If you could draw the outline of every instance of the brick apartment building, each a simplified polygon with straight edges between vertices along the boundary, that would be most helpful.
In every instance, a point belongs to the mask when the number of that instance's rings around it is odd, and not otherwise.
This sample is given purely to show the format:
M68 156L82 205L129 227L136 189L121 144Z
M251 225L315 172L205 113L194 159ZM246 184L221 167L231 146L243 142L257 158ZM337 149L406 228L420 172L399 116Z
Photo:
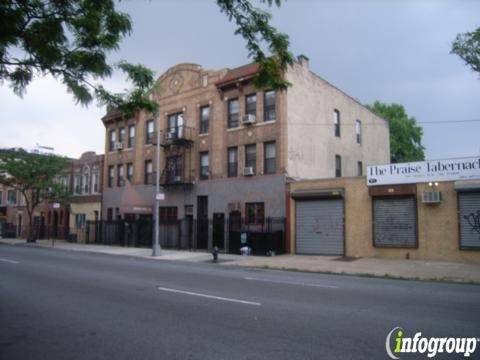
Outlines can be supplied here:
M329 178L362 175L368 164L388 163L390 157L388 124L357 101L310 71L307 57L300 56L297 62L284 74L292 86L283 92L254 88L251 82L257 71L257 65L251 64L234 69L206 70L196 64L179 64L169 69L157 79L159 92L151 94L160 106L160 116L156 119L141 112L131 119L124 119L120 112L110 111L102 119L106 129L102 219L152 218L154 214L156 163L155 153L156 131L160 128L161 138L160 181L165 195L159 210L160 223L182 218L182 236L193 238L197 248L210 248L214 243L223 248L227 231L222 226L227 220L243 218L242 222L250 226L262 225L266 218L286 217L285 196L287 179ZM213 223L201 227L199 219L213 219Z

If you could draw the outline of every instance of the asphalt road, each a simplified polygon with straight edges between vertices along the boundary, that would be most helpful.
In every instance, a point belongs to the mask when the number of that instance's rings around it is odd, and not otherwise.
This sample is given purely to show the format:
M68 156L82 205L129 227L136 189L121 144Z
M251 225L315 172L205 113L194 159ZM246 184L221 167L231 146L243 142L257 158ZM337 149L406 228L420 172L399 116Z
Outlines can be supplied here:
M408 335L420 331L426 336L480 337L480 286L379 279L236 268L218 265L159 261L30 247L0 245L0 359L210 359L386 359L385 340L389 331L399 325ZM480 358L479 348L470 358Z

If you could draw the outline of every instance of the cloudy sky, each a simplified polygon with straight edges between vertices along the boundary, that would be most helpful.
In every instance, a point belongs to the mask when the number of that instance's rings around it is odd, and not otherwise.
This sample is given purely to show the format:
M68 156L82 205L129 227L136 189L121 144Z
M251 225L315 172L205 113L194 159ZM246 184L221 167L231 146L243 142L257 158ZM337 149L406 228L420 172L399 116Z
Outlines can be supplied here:
M273 9L273 23L280 30L290 35L292 53L308 55L313 71L363 103L371 103L375 100L404 104L410 116L414 116L424 129L423 141L428 159L434 159L480 155L480 73L475 75L457 56L449 54L451 43L457 33L470 31L480 26L480 2L464 0L369 0L289 0L279 9ZM123 59L149 66L160 75L170 67L181 62L197 63L206 68L235 67L249 62L243 40L233 35L234 27L218 9L214 1L202 0L155 1L136 0L120 2L119 8L130 14L133 22L133 33L121 43L121 50L111 55L111 62ZM105 110L92 105L88 108L77 107L60 83L49 77L34 81L22 100L13 94L7 84L0 85L1 125L0 147L11 146L32 147L36 144L52 146L57 153L77 157L83 152L92 150L103 154L105 130L100 120ZM112 89L122 90L126 85L120 75L116 75L105 84ZM457 122L467 120L479 120L475 122Z

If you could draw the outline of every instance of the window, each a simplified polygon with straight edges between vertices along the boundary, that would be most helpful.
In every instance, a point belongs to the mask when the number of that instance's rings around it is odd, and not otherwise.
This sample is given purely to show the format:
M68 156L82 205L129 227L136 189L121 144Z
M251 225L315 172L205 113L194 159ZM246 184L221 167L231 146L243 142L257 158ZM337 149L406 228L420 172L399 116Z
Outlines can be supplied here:
M247 203L245 204L246 214L245 219L247 224L253 225L254 224L264 224L265 217L264 212L264 203Z
M336 137L340 137L340 113L336 108L334 111L334 133Z
M145 160L144 175L144 183L148 185L153 185L153 164L151 160L147 160L146 162Z
M227 164L227 169L228 177L235 177L237 176L238 162L238 151L237 147L232 147L227 149L227 159L228 157Z
M357 144L361 144L362 141L361 122L360 120L356 120L355 128L356 132L356 140Z
M99 191L99 170L98 166L94 166L92 172L92 187L93 193L98 193Z
M0 191L0 204L3 204L3 193L4 192Z
M129 148L133 148L135 145L135 125L131 125L130 127L129 125L129 129L128 146Z
M335 175L336 177L340 177L342 176L341 161L341 156L339 155L335 155Z
M123 127L119 129L119 142L123 144L124 144L126 133L126 129Z
M76 229L81 229L85 228L86 220L86 214L75 214L75 225Z
M209 173L209 156L208 152L203 152L201 153L200 154L200 174L199 178L202 179L208 179Z
M252 95L247 95L245 99L246 103L246 109L245 113L248 115L251 115L256 116L256 111L257 99L256 94L250 94Z
M90 191L90 168L87 166L86 165L83 169L83 185L82 183L83 192L84 194L88 194Z
M175 139L179 138L183 138L184 130L184 121L183 114L184 113L181 112L169 115L168 116L168 130L167 128L168 133L172 134L173 138Z
M276 143L274 142L268 142L264 144L264 174L274 174L276 171Z
M108 169L108 187L112 187L114 182L114 168L113 166L109 166Z
M256 170L256 144L245 145L245 167L252 167L255 174Z
M133 180L133 169L134 171L133 165L132 163L128 163L127 166L127 180L130 182L134 181Z
M175 183L182 182L183 168L183 160L182 156L176 155L178 156L171 156L167 157L167 183Z
M15 190L8 190L7 193L7 204L10 205L16 205L17 203L17 191Z
M166 207L162 206L160 207L159 208L159 223L162 224L174 224L178 221L177 214L177 207Z
M146 123L146 144L152 144L153 140L154 128L154 121L152 120L148 120Z
M114 146L116 141L116 130L110 130L109 135L109 151L113 151L114 150Z
M107 221L112 221L113 219L113 208L108 208L107 211Z
M234 128L239 126L239 100L237 99L232 99L228 101L228 128Z
M82 180L82 176L79 172L78 174L75 174L74 179L74 193L77 194L81 194L82 190L82 183L81 185Z
M266 91L264 94L264 121L275 121L276 119L276 95L275 91L271 90L272 91Z
M358 161L357 164L357 176L363 176L363 163L360 161Z
M122 187L120 186L124 186L125 182L124 166L122 165L118 165L117 168L117 186Z
M200 107L200 121L199 132L200 134L204 134L209 132L209 125L210 111L210 107L208 106L202 106L204 107Z

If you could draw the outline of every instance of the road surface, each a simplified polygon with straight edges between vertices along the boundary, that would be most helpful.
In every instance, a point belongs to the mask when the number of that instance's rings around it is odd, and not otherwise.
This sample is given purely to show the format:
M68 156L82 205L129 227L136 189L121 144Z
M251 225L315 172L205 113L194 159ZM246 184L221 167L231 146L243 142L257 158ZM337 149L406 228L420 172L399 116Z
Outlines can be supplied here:
M80 359L229 359L387 359L385 344L387 334L396 326L401 326L409 336L420 330L426 336L480 337L480 286L409 281L248 269L211 264L160 261L127 257L65 251L25 246L0 245L0 359ZM480 357L480 348L471 358Z

